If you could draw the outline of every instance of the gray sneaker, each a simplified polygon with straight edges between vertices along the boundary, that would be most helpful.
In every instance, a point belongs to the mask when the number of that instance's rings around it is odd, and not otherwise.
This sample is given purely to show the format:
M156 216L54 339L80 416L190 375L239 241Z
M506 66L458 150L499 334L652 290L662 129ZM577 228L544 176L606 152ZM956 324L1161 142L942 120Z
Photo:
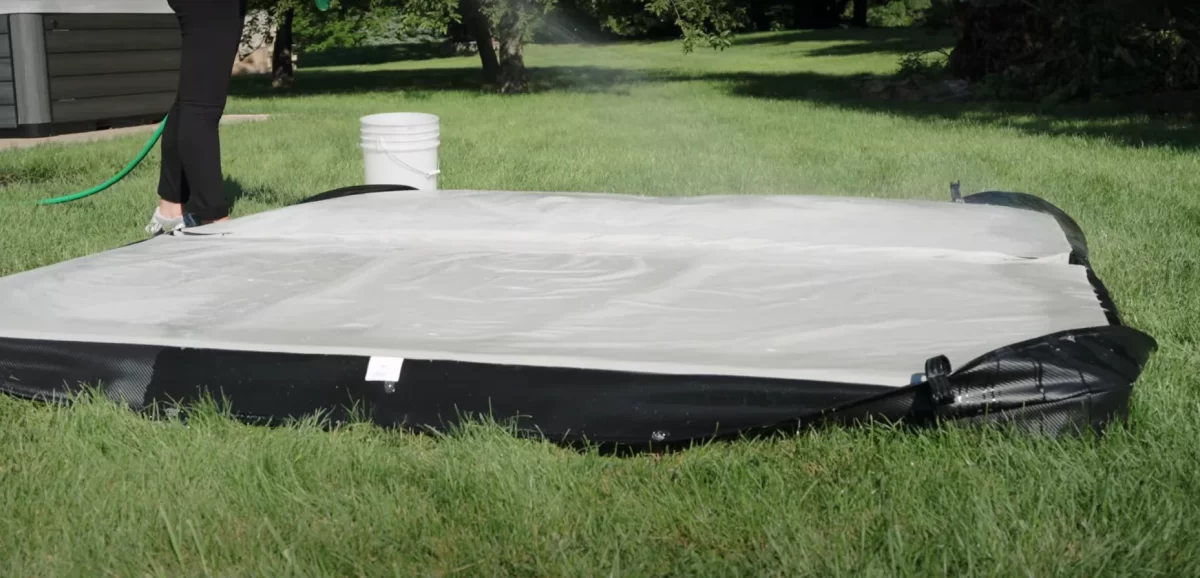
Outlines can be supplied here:
M146 232L152 236L166 233L167 234L183 229L187 224L185 221L185 216L174 218L168 218L162 215L158 208L156 208L150 223L145 228Z

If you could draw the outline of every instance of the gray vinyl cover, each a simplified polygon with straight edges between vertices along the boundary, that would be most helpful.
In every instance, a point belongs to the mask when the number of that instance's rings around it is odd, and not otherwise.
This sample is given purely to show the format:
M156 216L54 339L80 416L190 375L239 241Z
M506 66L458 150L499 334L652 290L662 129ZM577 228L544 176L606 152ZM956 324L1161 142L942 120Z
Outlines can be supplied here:
M620 195L453 191L401 191L344 197L278 209L0 278L0 337L155 345L251 351L361 355L675 374L754 376L893 386L907 386L929 358L943 354L956 366L996 349L1056 332L1108 324L1084 267L1067 263L1071 248L1054 217L1034 211L986 205L816 196L712 196L651 198Z

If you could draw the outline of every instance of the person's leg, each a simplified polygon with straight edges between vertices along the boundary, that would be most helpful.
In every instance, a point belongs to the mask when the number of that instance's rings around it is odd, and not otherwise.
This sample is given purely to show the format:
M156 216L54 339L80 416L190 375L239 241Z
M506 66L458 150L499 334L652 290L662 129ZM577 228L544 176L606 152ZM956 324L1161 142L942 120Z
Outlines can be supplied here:
M183 38L178 96L178 122L173 142L178 151L180 181L178 188L181 197L185 190L195 215L202 223L222 220L228 216L229 206L225 196L219 137L219 123L225 108L233 63L243 27L240 0L170 0L180 19ZM174 200L163 196L166 201Z
M178 144L180 108L177 85L177 97L168 112L166 124L160 139L161 160L158 193L160 201L150 223L146 228L147 232L153 234L172 230L182 225L184 205L188 202L190 192L183 171ZM182 32L186 33L185 21L178 7L178 0L168 0L169 5L175 11Z
M181 219L183 215L183 207L189 200L189 191L183 173L178 144L179 104L177 99L169 111L165 127L160 138L161 146L161 156L160 177L158 189L160 200L158 211L161 216L167 219Z

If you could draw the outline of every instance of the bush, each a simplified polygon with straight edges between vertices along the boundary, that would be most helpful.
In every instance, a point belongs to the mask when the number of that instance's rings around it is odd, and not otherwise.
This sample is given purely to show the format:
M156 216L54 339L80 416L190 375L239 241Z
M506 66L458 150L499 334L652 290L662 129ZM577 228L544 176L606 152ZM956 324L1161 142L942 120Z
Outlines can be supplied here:
M873 6L868 9L867 20L868 26L873 27L903 27L912 26L914 22L914 18L907 5L904 0L893 0L882 6Z
M792 28L795 21L795 9L793 4L775 4L766 9L766 16L769 20L769 30L776 31L786 30Z
M907 27L923 25L935 20L946 22L950 21L948 15L952 10L955 0L872 0L868 11L867 22L869 27ZM853 19L853 2L847 4L842 17L846 22Z
M932 0L922 14L922 24L927 27L935 29L941 29L953 26L956 5L959 3L959 0Z
M293 22L293 36L295 45L298 51L320 51L332 48L342 48L364 45L370 36L365 25L366 14L358 12L349 12L337 18L329 18L309 10L297 10Z
M986 82L1000 97L1056 101L1072 99L1101 98L1139 94L1200 89L1200 47L1197 43L1200 26L1200 11L1191 0L973 0L962 7L960 36L950 62L953 73L960 78Z
M941 50L914 52L903 55L900 60L897 76L901 79L935 80L946 78L949 72L948 67L949 54Z

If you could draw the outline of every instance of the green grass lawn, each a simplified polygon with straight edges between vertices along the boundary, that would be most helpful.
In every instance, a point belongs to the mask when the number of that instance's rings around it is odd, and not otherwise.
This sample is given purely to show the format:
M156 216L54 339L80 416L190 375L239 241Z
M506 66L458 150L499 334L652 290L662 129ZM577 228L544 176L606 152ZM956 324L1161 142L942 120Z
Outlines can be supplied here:
M241 425L204 412L188 426L147 420L97 402L61 409L0 398L0 574L7 576L571 575L993 576L1200 575L1200 145L1200 130L1084 106L1041 113L1030 108L884 102L860 97L854 75L892 72L901 52L945 42L919 33L875 31L754 36L722 53L681 54L678 45L534 46L527 53L537 94L506 97L481 92L476 59L405 60L403 51L363 51L360 66L301 69L294 92L274 95L261 80L238 79L229 112L273 114L272 121L223 128L224 159L237 216L269 209L322 191L362 182L357 117L382 111L423 111L442 115L442 188L590 191L657 194L800 193L948 199L948 183L960 178L965 192L998 189L1039 194L1072 214L1088 233L1094 263L1129 323L1157 337L1161 347L1135 391L1132 423L1101 440L1033 440L987 432L838 429L767 441L715 444L673 455L620 458L571 451L480 426L439 440L358 426L328 433L311 427L268 429ZM137 241L155 201L158 153L111 191L69 205L37 208L32 201L84 189L114 174L138 151L144 136L96 144L0 152L0 274L9 274Z

